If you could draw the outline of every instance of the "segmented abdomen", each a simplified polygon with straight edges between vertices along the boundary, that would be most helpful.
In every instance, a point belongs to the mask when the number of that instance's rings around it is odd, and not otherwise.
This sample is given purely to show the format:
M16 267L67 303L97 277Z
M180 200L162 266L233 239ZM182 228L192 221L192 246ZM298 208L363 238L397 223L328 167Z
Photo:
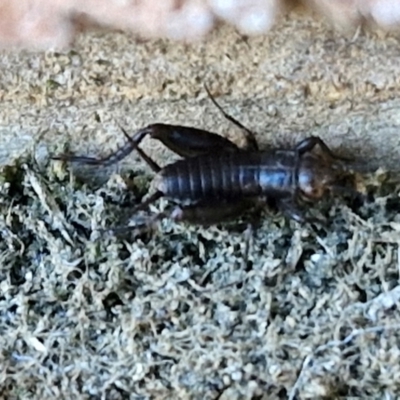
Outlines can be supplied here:
M275 195L292 191L292 158L269 152L245 153L237 153L230 153L214 154L181 160L166 166L161 172L156 187L167 197L179 200L189 200L196 201L204 199L224 199L273 194Z

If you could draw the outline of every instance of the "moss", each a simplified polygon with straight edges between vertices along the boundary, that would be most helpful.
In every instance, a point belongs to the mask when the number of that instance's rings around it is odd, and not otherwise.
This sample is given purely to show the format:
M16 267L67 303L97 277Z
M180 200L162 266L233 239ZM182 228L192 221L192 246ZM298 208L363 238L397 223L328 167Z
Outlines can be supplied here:
M397 203L399 186L390 176L376 175L364 179L367 197L358 201L335 199L317 205L315 211L329 217L326 225L298 225L266 210L252 240L248 259L243 259L245 246L242 227L235 223L205 228L181 224L165 219L146 233L133 232L118 237L99 231L128 220L129 211L140 199L150 180L134 172L124 175L114 174L102 185L77 180L59 163L49 163L41 168L31 159L3 169L0 177L1 187L0 252L3 266L0 271L0 301L1 361L7 378L1 382L2 393L7 397L44 398L57 396L61 387L65 396L120 398L179 397L202 398L267 396L275 399L283 393L328 397L335 393L379 397L385 392L397 392L399 372L395 331L367 334L369 328L397 324L399 212ZM356 329L365 329L366 334L355 335L352 341L335 343ZM168 204L162 201L150 211L155 213ZM393 302L376 300L388 295ZM137 193L129 189L138 185ZM391 373L383 374L383 366Z

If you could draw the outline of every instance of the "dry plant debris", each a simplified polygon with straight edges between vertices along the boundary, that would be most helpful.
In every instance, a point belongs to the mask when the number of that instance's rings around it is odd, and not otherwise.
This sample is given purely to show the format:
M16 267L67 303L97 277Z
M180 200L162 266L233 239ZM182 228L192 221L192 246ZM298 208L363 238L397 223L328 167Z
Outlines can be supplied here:
M202 38L214 28L218 21L223 21L232 25L244 34L253 35L267 33L287 8L287 3L292 4L286 0L130 0L123 1L115 0L88 0L84 1L66 0L18 0L2 0L0 7L0 43L1 47L16 46L27 48L51 49L69 46L78 33L92 28L102 26L110 29L131 32L145 38L165 38L190 41ZM362 23L368 21L384 28L398 27L400 20L400 0L305 0L301 3L309 5L327 16L331 20L340 25L355 28Z
M399 342L400 258L400 186L383 174L373 176L365 184L367 194L365 202L333 199L316 208L329 219L326 226L302 226L267 211L254 237L248 261L243 259L243 226L239 223L204 228L174 223L166 218L150 232L119 237L98 233L103 229L128 220L129 211L148 190L149 177L138 170L113 172L104 183L79 179L59 162L37 163L34 157L2 169L0 189L0 256L0 394L7 399L93 398L116 399L219 399L336 398L341 395L368 398L395 398L400 390ZM152 214L167 205L163 201L151 209Z

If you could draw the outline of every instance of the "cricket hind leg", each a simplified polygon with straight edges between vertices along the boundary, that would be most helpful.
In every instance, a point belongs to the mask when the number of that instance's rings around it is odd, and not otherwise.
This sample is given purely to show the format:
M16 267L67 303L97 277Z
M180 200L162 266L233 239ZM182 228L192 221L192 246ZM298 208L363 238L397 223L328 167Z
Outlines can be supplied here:
M128 134L124 128L120 127L126 138L127 142L123 146L113 153L103 158L95 158L84 156L63 155L52 157L56 160L62 160L72 162L79 162L85 164L94 165L109 166L120 161L134 150L136 150L140 156L150 167L156 173L160 171L161 167L146 154L139 146L143 139L147 136L160 141L168 148L175 153L185 158L198 156L205 154L227 152L236 152L240 150L233 142L217 134L196 128L174 125L170 125L157 123L148 126L140 130L132 137Z
M246 141L246 145L245 150L254 151L258 151L259 149L258 143L253 132L232 116L227 113L214 98L206 84L204 84L205 89L210 99L216 107L223 115L226 119L234 124L240 128L245 134Z
M209 201L200 202L194 205L184 206L178 206L171 212L171 218L177 221L187 222L187 223L206 226L212 225L229 221L240 216L250 209L254 207L256 203L254 199L239 199L241 200Z
M249 263L249 256L251 244L255 233L258 228L260 222L260 218L254 218L255 214L258 213L265 204L257 199L251 198L214 203L206 202L192 206L182 207L184 208L177 207L172 211L171 216L174 220L181 221L185 221L191 223L205 226L229 221L242 215L251 209L252 214L251 218L246 223L246 227L243 232L244 238L244 245L242 269L247 270Z
M191 127L161 124L155 124L153 127L153 132L151 137L160 141L170 150L184 158L196 157L202 155L214 153L229 152L237 152L240 150L234 143L220 135L215 133Z
M117 163L127 157L135 148L141 157L150 167L153 171L158 172L162 169L139 147L140 142L147 136L152 134L152 125L141 129L131 138L124 129L120 127L124 135L128 139L125 144L114 152L102 158L97 158L85 156L79 156L64 154L52 157L53 160L60 160L70 162L75 162L88 165L107 167Z
M260 211L260 207L261 203L254 199L241 199L241 200L214 202L205 202L194 205L181 207L177 206L170 211L162 211L147 219L146 223L140 225L126 226L119 226L107 229L101 230L103 232L108 232L117 235L121 235L133 232L138 235L150 233L155 223L165 218L170 218L175 221L206 226L219 223L226 222L239 216L250 210L255 210ZM249 264L249 254L252 240L259 223L259 219L254 218L246 224L246 228L243 232L244 236L243 269L247 269ZM162 193L157 192L147 200L136 207L133 212L133 215L140 210L142 210L162 197Z
M191 127L162 124L158 123L150 126L146 129L151 129L149 136L153 139L157 139L169 149L178 155L184 158L188 158L208 154L227 152L238 152L239 148L231 141L217 134L207 131ZM152 169L156 173L160 172L161 168L138 146L139 142L134 138L131 138L121 126L121 128L128 141L132 143L132 147L136 148L141 157ZM140 141L144 138L140 137Z
M149 219L152 223L166 217L168 217L178 222L187 222L187 223L207 226L223 222L239 216L254 205L254 201L245 199L247 200L237 200L230 202L226 201L216 202L204 202L193 205L181 207L182 206L177 206L169 212L161 212L157 214ZM140 211L144 210L163 196L163 192L157 191L135 207L130 214L134 215ZM107 231L119 231L123 232L137 228L134 226L122 226L109 229Z

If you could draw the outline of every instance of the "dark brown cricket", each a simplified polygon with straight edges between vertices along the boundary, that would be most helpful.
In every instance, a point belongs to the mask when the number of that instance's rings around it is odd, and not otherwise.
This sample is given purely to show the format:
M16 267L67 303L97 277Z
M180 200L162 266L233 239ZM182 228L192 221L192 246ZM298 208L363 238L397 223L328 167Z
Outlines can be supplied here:
M300 206L301 200L317 201L329 192L340 192L347 189L355 191L349 186L352 176L344 160L334 155L325 143L319 137L309 137L301 141L293 149L274 149L263 151L259 149L253 133L232 117L225 113L206 89L210 97L226 118L240 127L246 134L247 143L245 148L240 148L227 139L214 133L189 127L161 124L152 124L140 130L131 138L122 128L128 142L117 151L104 158L99 159L82 156L58 156L53 158L95 165L110 165L121 160L135 149L156 174L154 182L155 192L145 201L135 208L134 212L143 209L160 198L165 197L179 204L169 215L174 219L206 224L219 222L239 215L250 208L260 204L260 199L268 203L272 201L283 213L300 222L306 219ZM158 140L183 158L162 168L138 146L147 135ZM313 151L316 146L320 148L319 152Z

